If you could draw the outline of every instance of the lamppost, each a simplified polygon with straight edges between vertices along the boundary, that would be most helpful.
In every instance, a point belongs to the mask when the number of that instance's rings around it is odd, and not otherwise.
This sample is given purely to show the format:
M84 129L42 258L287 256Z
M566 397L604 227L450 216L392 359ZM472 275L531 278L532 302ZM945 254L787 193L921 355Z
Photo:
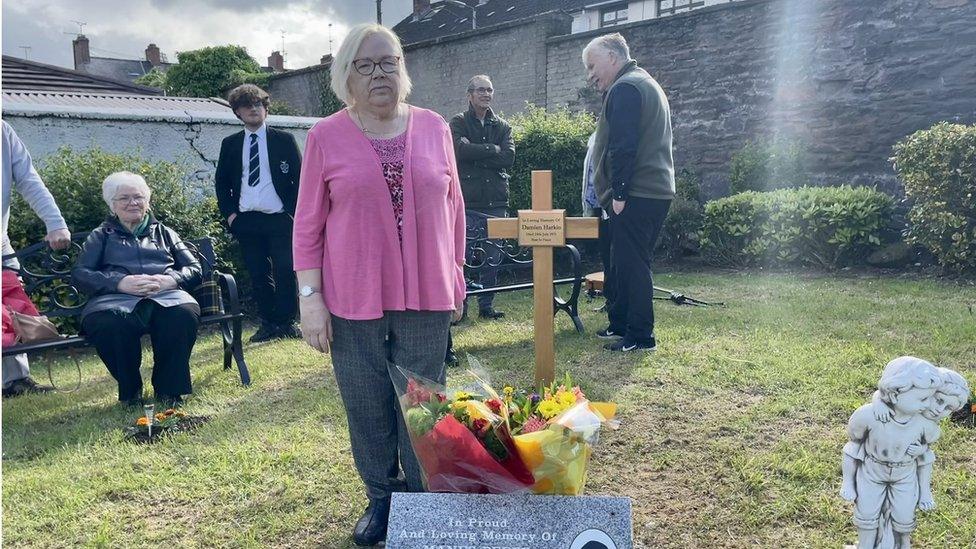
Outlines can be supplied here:
M477 28L476 19L476 6L473 6L459 0L442 0L443 3L459 7L467 8L471 10L471 14L472 30Z

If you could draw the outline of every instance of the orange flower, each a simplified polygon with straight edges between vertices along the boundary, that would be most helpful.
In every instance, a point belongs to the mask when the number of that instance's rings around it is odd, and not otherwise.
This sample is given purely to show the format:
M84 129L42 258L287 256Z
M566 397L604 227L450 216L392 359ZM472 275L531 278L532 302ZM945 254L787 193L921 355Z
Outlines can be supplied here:
M161 421L166 419L168 417L163 413L158 413L154 416L156 420Z
M136 425L139 426L148 426L149 424L149 420L145 417L144 416L139 418L136 421Z
M167 417L172 416L176 411L175 409L171 408L166 410L162 413Z

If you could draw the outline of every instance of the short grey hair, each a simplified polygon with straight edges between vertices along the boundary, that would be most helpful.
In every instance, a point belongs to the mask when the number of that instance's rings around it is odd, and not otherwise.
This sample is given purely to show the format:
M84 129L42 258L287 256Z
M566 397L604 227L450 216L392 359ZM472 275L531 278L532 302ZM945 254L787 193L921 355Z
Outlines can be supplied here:
M490 83L492 83L491 78L487 75L483 74L479 74L472 77L469 81L467 85L467 90L469 93L473 92L475 88L474 84L476 80L481 79L486 80Z
M103 199L106 203L111 211L113 210L113 200L117 194L120 187L126 186L133 187L146 194L147 201L151 196L151 190L145 180L142 176L128 171L120 171L111 174L104 179L102 186L102 191Z
M620 33L615 32L609 34L601 35L594 38L584 47L582 54L583 60L585 64L589 52L596 48L599 48L618 57L621 61L625 63L630 60L630 54L629 47L625 39Z
M364 23L353 27L346 36L335 55L330 68L331 78L330 82L332 90L337 97L348 106L353 106L354 102L348 86L348 80L353 71L353 63L355 56L365 39L375 34L379 34L385 37L393 44L396 55L401 59L398 67L399 79L399 86L398 101L403 102L412 90L412 82L406 70L402 45L398 37L392 30L385 26L372 23Z

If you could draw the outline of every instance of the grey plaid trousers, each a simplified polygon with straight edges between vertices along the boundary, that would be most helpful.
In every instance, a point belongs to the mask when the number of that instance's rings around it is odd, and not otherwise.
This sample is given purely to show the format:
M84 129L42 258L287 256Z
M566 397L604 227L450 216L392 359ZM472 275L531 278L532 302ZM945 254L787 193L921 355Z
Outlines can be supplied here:
M346 412L354 462L371 499L387 497L397 491L423 491L423 486L418 463L411 446L388 367L394 364L432 381L444 383L446 374L444 360L451 317L451 312L429 311L386 311L382 318L374 320L349 320L332 316L333 338L331 349L334 372Z

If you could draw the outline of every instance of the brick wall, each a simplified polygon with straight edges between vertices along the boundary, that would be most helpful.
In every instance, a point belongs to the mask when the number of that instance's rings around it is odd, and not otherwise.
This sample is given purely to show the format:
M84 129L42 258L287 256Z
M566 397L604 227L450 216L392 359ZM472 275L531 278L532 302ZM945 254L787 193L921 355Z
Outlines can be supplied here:
M709 195L726 192L729 159L749 139L775 132L803 141L810 153L809 169L816 182L875 184L895 194L900 191L889 161L892 145L903 136L942 120L976 123L976 0L747 0L681 15L633 24L619 28L631 45L633 55L661 84L669 96L673 118L676 165L700 172ZM580 92L584 79L579 59L582 48L596 33L549 39L547 106L588 107Z
M546 104L547 37L570 33L571 17L560 13L551 13L518 23L498 25L492 28L410 45L405 48L405 57L408 71L415 86L409 100L412 104L435 110L447 118L467 108L465 96L468 80L477 73L491 76L495 90L495 110L509 114L522 110L526 101L541 105Z

